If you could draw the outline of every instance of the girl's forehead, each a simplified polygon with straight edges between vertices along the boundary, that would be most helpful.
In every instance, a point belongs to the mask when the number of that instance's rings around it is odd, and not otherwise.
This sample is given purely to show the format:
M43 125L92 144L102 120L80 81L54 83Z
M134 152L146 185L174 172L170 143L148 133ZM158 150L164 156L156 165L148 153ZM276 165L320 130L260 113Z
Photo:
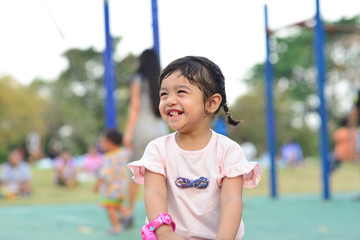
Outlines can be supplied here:
M161 85L162 86L166 85L181 84L191 84L189 80L179 71L175 71L167 77L162 80Z

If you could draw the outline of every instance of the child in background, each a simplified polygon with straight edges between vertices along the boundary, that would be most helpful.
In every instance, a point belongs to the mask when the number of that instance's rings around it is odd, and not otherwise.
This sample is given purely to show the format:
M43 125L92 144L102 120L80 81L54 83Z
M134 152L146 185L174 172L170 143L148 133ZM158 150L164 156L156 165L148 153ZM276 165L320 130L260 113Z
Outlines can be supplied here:
M356 133L357 135L356 129L349 126L347 118L343 118L340 123L340 126L334 133L335 150L334 148L336 160L341 162L344 161L355 161L356 151Z
M68 149L64 149L60 154L60 156L54 160L55 176L55 184L58 186L75 187L77 184L77 175L76 164L73 158L71 153Z
M224 77L218 66L206 58L189 56L174 61L165 68L160 76L160 101L159 108L162 118L176 132L166 136L158 138L149 143L141 159L128 165L134 176L134 180L138 183L145 183L145 203L147 218L151 223L143 227L142 232L143 239L157 239L161 240L184 239L188 240L199 239L241 239L244 233L244 225L242 219L242 189L255 187L260 180L262 171L258 163L247 161L240 146L235 142L223 135L217 133L210 129L211 120L222 107L230 125L236 125L240 122L232 120L229 112L226 99Z
M100 167L103 160L103 156L98 150L96 147L97 146L89 146L88 151L88 153L84 155L83 164L83 169L88 173L96 174Z
M285 166L294 166L301 167L303 164L303 154L302 149L299 143L290 138L284 142L284 143L281 148L282 162L284 165Z
M129 156L129 152L119 147L122 142L122 136L117 130L105 130L101 136L100 141L101 147L105 154L103 163L98 173L98 180L95 187L95 191L100 193L101 201L102 206L106 209L112 226L108 231L109 234L120 234L122 229L119 220L118 214L120 211L123 221L124 228L128 227L127 223L132 221L132 216L130 211L123 204L128 189L127 186L128 181L127 176L127 170L126 166Z
M14 150L9 153L8 161L2 165L1 172L0 190L0 194L10 198L17 196L29 196L32 190L31 181L31 173L29 165L23 161L23 157L19 150Z

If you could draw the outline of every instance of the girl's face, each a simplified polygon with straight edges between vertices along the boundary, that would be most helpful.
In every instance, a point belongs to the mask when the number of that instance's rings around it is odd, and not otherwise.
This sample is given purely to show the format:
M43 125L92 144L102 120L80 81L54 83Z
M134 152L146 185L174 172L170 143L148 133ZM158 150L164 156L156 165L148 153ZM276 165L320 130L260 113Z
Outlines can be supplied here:
M184 76L180 75L180 71L176 71L162 81L160 91L160 100L159 109L163 119L171 128L180 133L190 133L202 129L209 129L210 123L210 117L205 113L204 106L203 94L199 88L195 85L192 85Z

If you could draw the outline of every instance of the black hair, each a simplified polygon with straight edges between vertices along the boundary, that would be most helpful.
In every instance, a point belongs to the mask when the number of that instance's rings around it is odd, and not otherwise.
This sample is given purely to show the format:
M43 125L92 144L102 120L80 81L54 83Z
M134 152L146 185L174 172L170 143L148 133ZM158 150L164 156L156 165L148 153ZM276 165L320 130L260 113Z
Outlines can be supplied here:
M158 80L160 72L160 67L159 58L156 52L152 49L148 49L144 51L143 52L139 58L139 65L137 71L136 69L136 73L140 75L142 80L144 81L148 81L150 90L150 97L152 105L152 109L155 116L159 117L161 116L158 108L160 100L159 93L160 88Z
M203 93L204 99L204 103L213 95L217 93L221 95L222 99L218 109L215 112L216 115L222 106L227 117L228 123L232 125L237 125L242 121L236 121L231 118L227 104L225 89L225 79L219 67L214 63L210 60L204 57L192 56L187 56L176 60L170 63L162 72L159 79L159 83L161 86L162 81L174 72L179 70L181 75L188 79L191 84L198 86Z
M122 142L122 138L123 138L121 133L118 130L114 129L106 129L108 130L104 130L103 133L102 133L105 138L113 143L117 145L120 145Z
M348 118L346 117L344 117L339 120L339 125L340 127L344 127L348 126Z
M355 102L355 106L360 109L360 90L358 90L358 94L356 99Z

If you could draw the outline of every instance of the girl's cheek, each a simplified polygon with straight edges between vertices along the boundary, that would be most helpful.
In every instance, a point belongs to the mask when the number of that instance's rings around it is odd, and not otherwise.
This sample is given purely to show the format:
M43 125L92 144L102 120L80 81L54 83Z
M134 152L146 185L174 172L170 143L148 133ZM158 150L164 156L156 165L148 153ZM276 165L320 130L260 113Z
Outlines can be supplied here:
M159 111L161 115L163 114L164 110L164 102L162 101L160 101L159 106Z

